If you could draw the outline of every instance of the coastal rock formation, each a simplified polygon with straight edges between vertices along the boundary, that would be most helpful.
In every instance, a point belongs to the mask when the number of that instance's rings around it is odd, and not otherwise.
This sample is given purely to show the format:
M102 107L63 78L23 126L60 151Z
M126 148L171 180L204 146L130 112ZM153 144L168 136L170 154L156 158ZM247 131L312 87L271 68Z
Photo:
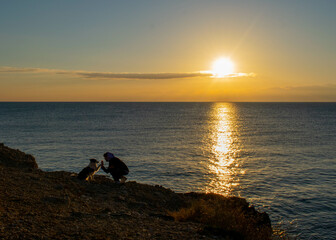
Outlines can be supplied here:
M0 144L0 165L8 167L15 167L22 168L35 169L39 168L33 156L25 153L18 150L14 150L3 145L5 144L1 143Z
M110 178L97 174L93 182L80 181L69 172L60 171L54 172L45 172L38 169L34 157L17 150L11 149L1 144L0 149L0 239L170 239L270 239L272 231L270 220L266 213L260 213L248 204L245 199L234 197L226 197L214 194L191 193L183 194L176 193L161 186L154 186L132 182L124 184L115 184Z

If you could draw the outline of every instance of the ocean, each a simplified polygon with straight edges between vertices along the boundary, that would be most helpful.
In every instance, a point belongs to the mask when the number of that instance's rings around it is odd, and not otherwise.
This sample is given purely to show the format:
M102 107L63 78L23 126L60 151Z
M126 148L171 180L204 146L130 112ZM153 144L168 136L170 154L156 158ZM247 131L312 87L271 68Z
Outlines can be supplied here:
M258 209L269 213L273 224L285 228L288 233L301 239L336 239L336 103L91 103L9 103L1 102L0 107L0 141L12 148L19 149L34 156L40 168L46 171L65 171L78 172L89 163L89 158L103 159L103 153L110 151L120 158L129 166L130 172L127 178L131 181L164 186L178 192L212 192L243 197Z

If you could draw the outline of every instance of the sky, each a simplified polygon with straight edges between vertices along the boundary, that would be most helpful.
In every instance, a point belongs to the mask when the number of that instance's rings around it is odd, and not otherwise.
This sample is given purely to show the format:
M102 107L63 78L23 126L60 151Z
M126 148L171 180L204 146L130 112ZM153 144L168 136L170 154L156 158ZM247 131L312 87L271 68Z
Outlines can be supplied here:
M190 0L92 1L88 0L24 1L1 1L0 14L0 101L145 101L238 102L336 102L336 80L334 72L336 68L336 0L330 0L227 0ZM235 66L227 76L214 77L212 70L213 62L220 58L229 58Z

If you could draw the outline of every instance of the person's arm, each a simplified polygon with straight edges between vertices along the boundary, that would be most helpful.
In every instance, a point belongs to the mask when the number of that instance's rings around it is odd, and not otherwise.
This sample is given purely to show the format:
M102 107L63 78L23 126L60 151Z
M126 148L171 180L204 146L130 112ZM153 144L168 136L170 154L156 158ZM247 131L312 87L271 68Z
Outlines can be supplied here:
M104 172L109 173L109 171L106 167L105 169L104 163L105 162L101 161L101 170L102 168Z

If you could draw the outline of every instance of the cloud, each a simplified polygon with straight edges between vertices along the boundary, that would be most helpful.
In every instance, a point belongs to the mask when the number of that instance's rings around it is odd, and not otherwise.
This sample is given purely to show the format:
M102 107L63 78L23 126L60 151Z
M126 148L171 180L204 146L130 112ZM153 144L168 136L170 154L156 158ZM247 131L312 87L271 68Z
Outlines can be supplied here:
M275 101L299 102L332 102L336 101L336 84L331 83L327 84L305 85L279 87L264 89L262 95L267 99L272 99Z
M223 78L227 78L242 77L254 77L257 75L254 73L231 73L233 74L228 74L223 77Z
M78 72L77 75L87 78L100 79L179 79L184 78L205 77L209 77L213 74L197 72L193 73L109 73L89 72Z
M273 90L281 92L291 91L294 92L312 92L331 91L335 91L336 89L336 84L322 84L318 85L309 85L293 86L277 87L273 88L269 88L269 90Z
M209 77L214 77L213 73L209 71L192 72L180 73L124 73L102 72L76 71L62 70L53 69L33 68L28 68L6 67L0 67L0 73L30 73L37 74L41 73L60 74L64 74L73 75L81 78L96 79L109 79L113 80L117 79L130 80L151 80L158 79L156 80L165 79L182 79L186 78ZM245 77L253 77L256 75L253 73L234 73L219 77L222 78Z
M49 69L33 68L24 68L8 67L0 67L0 73L39 73L46 72L50 72L53 71Z
M73 72L73 71L60 70L54 69L34 68L23 68L13 67L9 67L3 66L5 67L0 67L0 73L38 73L46 73L69 74Z

